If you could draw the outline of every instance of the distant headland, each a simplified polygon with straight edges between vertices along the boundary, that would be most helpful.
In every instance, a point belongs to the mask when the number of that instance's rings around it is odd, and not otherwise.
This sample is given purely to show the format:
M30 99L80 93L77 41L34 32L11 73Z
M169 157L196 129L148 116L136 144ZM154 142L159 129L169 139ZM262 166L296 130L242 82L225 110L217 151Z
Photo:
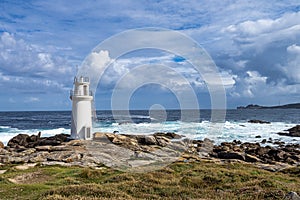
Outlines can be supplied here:
M238 106L237 109L300 109L300 103L292 103L294 104L289 104L274 106L262 106L258 105L250 104L246 106Z

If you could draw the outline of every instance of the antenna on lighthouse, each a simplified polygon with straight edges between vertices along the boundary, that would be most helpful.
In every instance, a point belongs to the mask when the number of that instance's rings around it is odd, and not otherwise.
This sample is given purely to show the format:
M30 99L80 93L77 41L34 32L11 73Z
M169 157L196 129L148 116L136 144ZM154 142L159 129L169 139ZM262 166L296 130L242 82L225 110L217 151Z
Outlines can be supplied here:
M82 77L84 76L76 77L75 75L74 80L74 90L70 90L70 98L72 101L72 107L71 134L71 138L76 139L86 139L84 140L92 139L92 108L93 96L90 90L89 91L89 86L90 82L88 77Z

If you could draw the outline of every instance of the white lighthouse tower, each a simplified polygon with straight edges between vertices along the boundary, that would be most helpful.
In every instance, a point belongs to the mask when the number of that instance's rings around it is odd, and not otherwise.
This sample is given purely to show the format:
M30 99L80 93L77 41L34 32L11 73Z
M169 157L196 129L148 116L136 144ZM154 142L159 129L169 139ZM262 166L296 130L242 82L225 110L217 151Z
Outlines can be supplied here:
M83 139L85 140L92 139L92 109L93 95L89 89L89 79L90 78L81 76L82 77L75 77L74 80L74 88L75 89L70 92L70 98L72 101L72 109L71 130L71 138L76 139Z

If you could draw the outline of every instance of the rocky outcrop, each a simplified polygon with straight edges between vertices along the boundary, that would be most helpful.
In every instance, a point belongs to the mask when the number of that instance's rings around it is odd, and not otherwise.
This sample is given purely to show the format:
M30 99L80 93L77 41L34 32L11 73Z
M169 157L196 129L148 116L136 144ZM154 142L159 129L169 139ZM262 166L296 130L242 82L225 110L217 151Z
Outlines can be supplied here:
M157 147L164 147L171 143L171 139L178 138L180 136L174 133L158 133L151 135L128 135L122 134L102 133L95 133L94 135L94 139L97 140L102 140L102 142L106 138L111 142L116 145L119 145L128 149L135 150L145 150L145 149L149 150L153 150Z
M67 142L70 135L66 134L60 134L50 137L40 137L40 133L37 135L32 135L30 136L26 134L20 134L14 137L10 140L9 141L7 145L8 147L21 149L24 148L33 148L37 146L50 145L52 146L59 145L63 142Z
M258 162L270 164L273 164L277 162L286 163L293 165L300 163L300 144L289 144L276 147L266 146L262 146L258 143L244 143L238 144L235 142L225 142L220 145L214 146L213 150L210 154L211 158L212 157L223 159L235 159L244 161L249 162Z
M282 135L294 137L300 137L300 125L297 125L291 128L286 130L286 132L281 132L277 134Z
M123 170L124 169L137 167L140 171L144 165L150 165L150 169L153 163L170 163L176 161L185 150L185 145L180 142L173 142L168 137L172 135L167 133L165 138L163 134L155 135L127 135L108 133L95 133L94 140L89 141L75 140L69 140L69 135L61 134L50 137L42 137L34 135L30 136L29 135L21 134L11 139L5 148L0 149L0 164L23 164L38 163L42 165L54 165L71 166L73 165L87 167L93 167L102 166L103 164ZM176 136L172 134L174 138Z
M4 147L3 141L2 143L0 140L0 149L3 149Z
M253 120L249 120L248 123L252 123L265 124L270 124L270 122L262 120L252 119Z
M43 165L59 164L65 166L75 165L91 167L96 167L104 164L108 166L115 167L122 169L133 167L138 167L140 170L142 166L146 165L150 166L159 163L169 163L177 160L185 162L189 160L198 161L204 159L233 160L254 163L262 168L272 171L276 171L288 166L300 164L300 144L284 144L284 142L269 139L266 143L278 143L278 146L263 146L259 143L252 143L235 140L232 142L224 142L219 145L215 145L213 141L208 139L200 140L190 140L186 138L182 140L178 140L179 136L171 133L158 133L151 135L130 135L107 133L94 133L94 140L88 141L74 140L68 141L68 135L62 134L51 137L45 138L38 136L19 135L11 139L8 146L0 149L0 163L5 164L32 163L39 163Z
M34 139L34 137L22 134L13 138L9 141L9 145L4 148L5 149L0 149L0 163L5 164L39 163L42 165L53 165L57 164L64 165L75 165L87 167L94 167L102 164L93 158L86 149L85 144L86 141L82 141L78 140L67 141L69 135L64 134L60 134L52 137L42 138L38 137Z

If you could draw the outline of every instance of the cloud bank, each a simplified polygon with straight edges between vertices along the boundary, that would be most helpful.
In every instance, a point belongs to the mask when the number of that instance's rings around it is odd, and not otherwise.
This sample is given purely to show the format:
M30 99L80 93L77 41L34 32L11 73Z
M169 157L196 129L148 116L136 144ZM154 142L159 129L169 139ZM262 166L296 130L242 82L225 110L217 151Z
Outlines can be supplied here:
M0 47L0 75L1 103L6 106L0 109L14 109L15 105L27 101L26 109L31 97L38 99L35 103L42 102L56 94L54 98L63 103L58 105L49 103L45 109L64 109L71 104L66 98L68 91L72 86L72 81L76 71L76 65L80 66L83 60L98 43L115 34L128 29L146 27L161 27L176 30L188 35L194 39L207 50L217 65L227 92L229 108L250 103L258 103L266 105L278 104L278 100L284 103L298 102L300 98L300 49L300 3L296 0L265 2L267 1L254 1L248 2L236 0L232 1L177 1L165 0L157 2L120 0L109 2L57 1L46 2L30 0L22 3L8 2L1 2ZM106 71L103 77L100 93L108 93L122 75L130 70L135 66L155 62L170 65L184 76L196 91L200 93L206 90L205 83L185 61L176 60L176 55L169 55L164 53L151 55L148 51L147 54L133 55L120 58ZM158 78L164 78L180 85L180 81L170 74L163 76L158 73ZM7 97L6 92L11 91L11 97ZM120 48L128 44L119 44ZM105 56L100 62L106 62ZM21 94L22 98L15 98ZM148 74L144 72L141 77Z

